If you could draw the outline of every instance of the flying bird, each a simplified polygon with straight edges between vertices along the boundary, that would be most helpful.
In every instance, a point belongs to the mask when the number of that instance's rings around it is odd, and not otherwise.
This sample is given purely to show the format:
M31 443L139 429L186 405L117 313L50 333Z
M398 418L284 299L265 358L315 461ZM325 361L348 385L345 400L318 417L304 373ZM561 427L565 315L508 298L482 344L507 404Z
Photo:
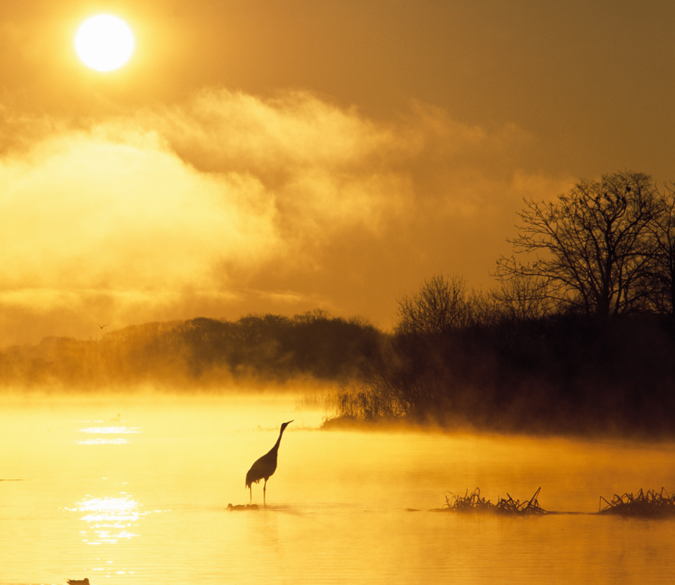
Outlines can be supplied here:
M283 433L286 428L293 420L282 423L279 436L275 444L269 452L258 459L255 462L247 473L245 485L250 491L250 501L252 504L252 483L258 483L262 478L264 481L263 492L264 504L266 507L266 484L270 476L273 475L277 467L277 460L279 447Z

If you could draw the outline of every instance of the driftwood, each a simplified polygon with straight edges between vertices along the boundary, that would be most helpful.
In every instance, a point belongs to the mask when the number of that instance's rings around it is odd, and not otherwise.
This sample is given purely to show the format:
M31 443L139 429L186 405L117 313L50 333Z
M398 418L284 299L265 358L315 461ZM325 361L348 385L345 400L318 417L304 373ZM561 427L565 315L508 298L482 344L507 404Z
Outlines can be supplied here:
M621 496L615 494L610 502L601 496L599 507L599 514L603 514L618 515L628 517L660 518L667 517L675 517L675 496L670 496L663 487L660 492L653 490L649 490L645 492L641 489L635 494L626 493ZM602 507L604 502L606 507Z
M498 514L523 516L526 515L541 515L547 513L539 504L537 499L541 489L541 486L530 499L522 502L513 498L507 493L508 498L504 498L498 497L497 504L494 504L484 497L480 496L480 489L476 488L471 494L467 491L464 496L458 496L450 493L450 497L445 495L446 505L443 510L459 512L489 512Z

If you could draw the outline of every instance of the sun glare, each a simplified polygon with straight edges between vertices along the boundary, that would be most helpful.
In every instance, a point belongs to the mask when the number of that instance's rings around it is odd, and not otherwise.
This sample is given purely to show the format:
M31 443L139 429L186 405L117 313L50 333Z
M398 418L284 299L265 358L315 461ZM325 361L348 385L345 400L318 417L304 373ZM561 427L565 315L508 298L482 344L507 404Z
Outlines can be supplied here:
M87 19L79 28L75 38L75 46L78 56L85 65L100 72L112 71L124 65L130 57L134 48L134 37L128 25L118 17L106 14L102 14Z

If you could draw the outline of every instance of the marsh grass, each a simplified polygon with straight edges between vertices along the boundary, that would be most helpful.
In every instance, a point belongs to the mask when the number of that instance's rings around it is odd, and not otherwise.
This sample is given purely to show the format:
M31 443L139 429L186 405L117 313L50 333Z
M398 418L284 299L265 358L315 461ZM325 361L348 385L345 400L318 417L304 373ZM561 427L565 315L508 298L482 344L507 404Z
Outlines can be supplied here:
M400 419L406 415L406 411L390 393L379 391L370 391L362 387L353 385L343 385L340 390L329 395L326 400L327 412L333 412L335 418L369 421L384 420L393 420Z
M464 496L452 494L445 496L446 505L440 510L466 513L487 512L497 514L520 516L535 515L542 515L548 513L538 504L538 498L541 488L540 486L529 500L522 501L515 499L507 493L507 498L498 497L498 501L495 505L489 500L481 496L479 487L470 493L467 491Z
M663 487L660 492L653 490L649 490L645 492L641 489L635 494L631 493L626 493L620 496L615 494L610 502L601 496L599 514L612 515L627 517L658 518L675 517L675 496L670 496Z

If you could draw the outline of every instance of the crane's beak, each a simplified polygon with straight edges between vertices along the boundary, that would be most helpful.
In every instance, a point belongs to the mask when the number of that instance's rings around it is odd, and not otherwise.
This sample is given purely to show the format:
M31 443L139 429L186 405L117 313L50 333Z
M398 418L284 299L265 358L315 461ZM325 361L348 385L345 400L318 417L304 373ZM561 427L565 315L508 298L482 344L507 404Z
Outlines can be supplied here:
M293 420L292 420L290 421L289 421L283 424L287 425L293 422Z

